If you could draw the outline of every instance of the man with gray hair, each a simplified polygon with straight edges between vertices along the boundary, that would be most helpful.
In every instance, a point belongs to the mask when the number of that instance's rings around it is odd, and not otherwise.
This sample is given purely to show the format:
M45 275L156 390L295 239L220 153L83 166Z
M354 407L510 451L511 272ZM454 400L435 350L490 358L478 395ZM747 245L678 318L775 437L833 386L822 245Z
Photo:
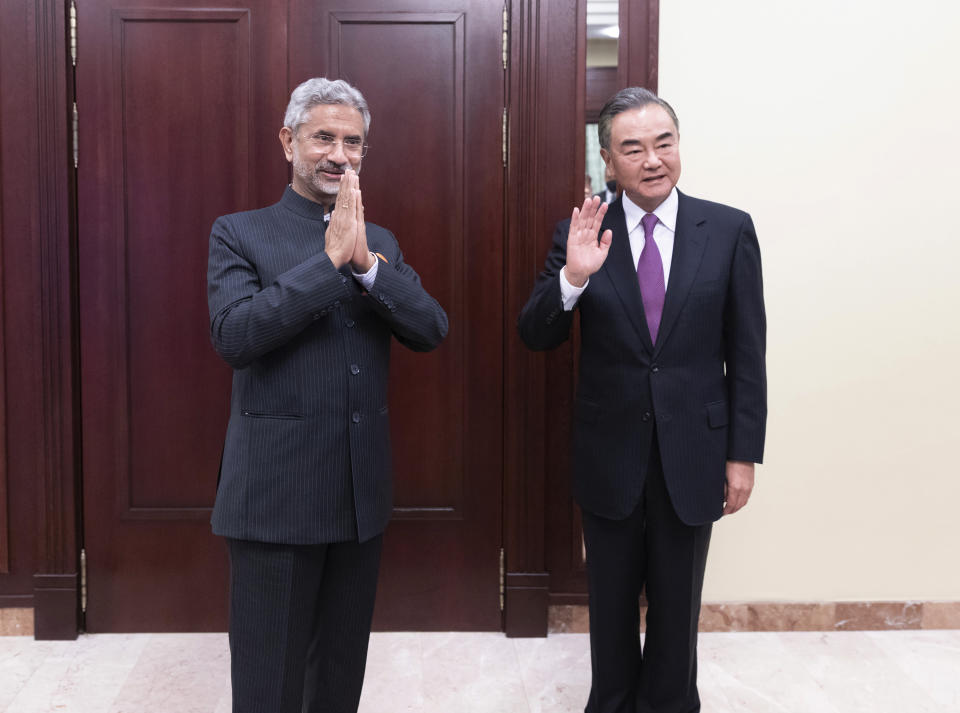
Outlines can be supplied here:
M314 78L294 89L279 136L293 179L276 205L217 218L210 237L208 287L211 339L218 354L234 368L231 406L212 521L214 533L226 537L230 558L230 640L234 713L356 713L361 693L383 534L392 511L387 382L391 337L414 351L434 350L447 334L447 318L441 306L426 292L389 231L365 221L358 175L367 147L370 113L362 94L344 81Z
M589 599L592 682L586 713L694 713L701 708L696 682L696 642L702 587L712 522L745 506L754 485L754 464L762 461L766 416L765 323L759 245L750 216L740 210L687 196L675 188L680 175L679 123L671 106L645 88L622 89L603 106L598 127L601 155L623 193L608 206L593 196L556 228L552 250L519 320L520 335L531 349L552 349L568 339L575 309L580 311L581 346L572 443L573 495L581 507L586 550ZM646 638L641 649L639 599L642 589L647 597Z

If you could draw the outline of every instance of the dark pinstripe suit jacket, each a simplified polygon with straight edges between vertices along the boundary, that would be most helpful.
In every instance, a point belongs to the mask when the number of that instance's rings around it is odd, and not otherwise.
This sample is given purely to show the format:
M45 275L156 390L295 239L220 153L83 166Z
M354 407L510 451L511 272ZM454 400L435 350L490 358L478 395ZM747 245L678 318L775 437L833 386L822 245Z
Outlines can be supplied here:
M383 254L372 291L367 296L346 265L338 272L324 252L323 208L287 188L280 202L268 208L218 217L211 232L208 268L208 298L214 349L234 368L231 409L212 524L215 533L233 538L294 544L309 544L371 538L383 531L390 516L392 503L387 384L391 335L416 352L438 347L447 332L447 318L441 306L424 290L415 271L406 265L394 235L379 226L366 223L369 250Z
M654 431L657 435L665 478L677 515L688 524L703 524L721 517L726 459L762 462L766 416L765 322L759 245L748 213L680 194L672 264L657 344L651 344L629 241L621 198L611 204L600 230L613 229L613 240L607 259L578 301L582 339L573 431L573 494L583 509L616 520L631 514L641 496ZM518 320L521 337L531 349L552 349L568 338L574 313L562 311L558 271L563 267L569 220L558 224L545 268Z

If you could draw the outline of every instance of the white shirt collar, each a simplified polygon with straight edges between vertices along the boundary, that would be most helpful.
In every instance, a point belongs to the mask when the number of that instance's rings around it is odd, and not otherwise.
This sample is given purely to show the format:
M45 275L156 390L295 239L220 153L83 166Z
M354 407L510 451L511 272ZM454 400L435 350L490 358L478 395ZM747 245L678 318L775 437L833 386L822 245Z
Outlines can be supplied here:
M668 196L653 212L661 223L672 232L675 232L679 202L677 188L674 186ZM632 232L640 223L646 212L632 201L624 191L622 195L622 203L625 215L628 234Z

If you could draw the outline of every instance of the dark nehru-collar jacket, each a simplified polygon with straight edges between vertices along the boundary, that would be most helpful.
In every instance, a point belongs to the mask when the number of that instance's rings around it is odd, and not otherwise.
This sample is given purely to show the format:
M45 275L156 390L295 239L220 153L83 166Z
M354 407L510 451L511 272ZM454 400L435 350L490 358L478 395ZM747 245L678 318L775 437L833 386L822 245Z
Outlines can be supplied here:
M375 282L368 295L351 273L349 263L337 271L325 252L323 208L287 188L278 204L263 209L222 216L214 224L210 239L208 282L211 339L218 354L234 368L230 413L212 522L214 533L233 538L289 544L306 544L368 539L382 532L392 512L392 495L387 384L391 336L416 352L437 348L447 333L447 318L441 306L425 291L413 269L406 265L395 237L382 227L366 222L368 249L381 255Z

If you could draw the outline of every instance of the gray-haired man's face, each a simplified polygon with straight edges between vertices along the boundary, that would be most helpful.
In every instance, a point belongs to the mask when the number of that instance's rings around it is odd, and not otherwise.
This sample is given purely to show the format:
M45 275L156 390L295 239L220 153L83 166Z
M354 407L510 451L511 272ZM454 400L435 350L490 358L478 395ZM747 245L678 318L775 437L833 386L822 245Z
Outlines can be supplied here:
M334 104L314 106L295 134L286 126L281 130L280 137L286 158L293 166L293 188L298 194L323 205L332 206L339 191L340 181L346 168L352 168L359 173L362 155L350 147L364 141L364 130L363 117L357 109L346 105Z
M678 129L665 109L655 103L616 114L611 123L610 149L601 149L601 155L617 183L634 203L647 212L651 212L670 195L680 176L681 170Z

